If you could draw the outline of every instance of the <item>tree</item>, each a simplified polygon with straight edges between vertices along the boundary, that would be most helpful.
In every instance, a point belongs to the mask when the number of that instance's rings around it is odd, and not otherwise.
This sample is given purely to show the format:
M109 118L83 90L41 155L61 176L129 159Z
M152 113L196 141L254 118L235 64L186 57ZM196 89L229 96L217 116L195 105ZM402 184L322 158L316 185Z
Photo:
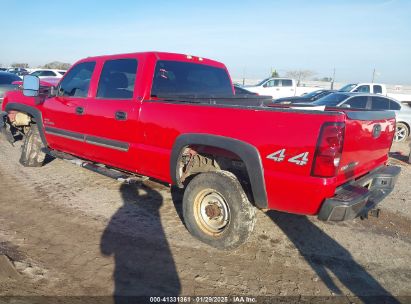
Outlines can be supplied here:
M42 68L49 69L53 69L68 70L71 66L71 64L69 63L65 63L57 61L53 61L53 62L48 63L43 66L42 67Z
M275 69L271 71L271 77L275 78L280 76L279 75L279 74Z
M332 80L332 78L330 77L324 77L320 79L320 81L327 82L331 82Z
M29 64L27 63L13 63L12 62L11 67L16 68L29 68Z
M311 70L289 70L291 71L287 71L286 76L287 77L296 79L298 82L298 86L302 80L306 80L310 78L316 74L317 73Z

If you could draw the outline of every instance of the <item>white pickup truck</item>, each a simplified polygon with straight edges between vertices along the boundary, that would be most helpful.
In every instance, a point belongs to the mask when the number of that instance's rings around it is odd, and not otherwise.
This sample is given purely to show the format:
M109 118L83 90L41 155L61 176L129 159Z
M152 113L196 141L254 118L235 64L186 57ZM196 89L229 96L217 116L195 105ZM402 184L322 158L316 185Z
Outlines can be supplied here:
M312 87L298 86L296 80L288 78L267 78L262 81L256 85L252 86L246 86L245 89L252 92L256 93L260 95L272 96L273 99L276 99L284 97L300 96L306 93L310 93L311 92L320 89L317 87Z
M387 96L397 100L398 101L402 103L407 103L411 105L411 95L409 94L395 93L389 93L388 94L387 89L385 84L375 83L351 83L353 84L348 84L343 87L338 91L343 92L355 92L364 93L379 94Z

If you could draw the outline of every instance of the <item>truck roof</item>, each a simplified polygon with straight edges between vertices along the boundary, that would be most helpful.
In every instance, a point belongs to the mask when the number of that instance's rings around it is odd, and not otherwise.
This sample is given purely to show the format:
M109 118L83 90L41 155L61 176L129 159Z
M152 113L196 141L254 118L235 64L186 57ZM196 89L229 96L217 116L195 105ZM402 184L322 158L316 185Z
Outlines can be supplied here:
M167 52L151 51L141 52L119 54L105 55L89 57L80 60L77 62L96 60L118 59L125 58L136 57L142 58L147 57L145 58L153 57L157 60L182 61L190 62L209 65L216 67L222 68L226 68L224 64L220 62L199 56L190 55L190 54L171 53Z
M358 82L356 83L351 83L354 85L378 85L385 86L385 84L380 83L376 83L362 82Z

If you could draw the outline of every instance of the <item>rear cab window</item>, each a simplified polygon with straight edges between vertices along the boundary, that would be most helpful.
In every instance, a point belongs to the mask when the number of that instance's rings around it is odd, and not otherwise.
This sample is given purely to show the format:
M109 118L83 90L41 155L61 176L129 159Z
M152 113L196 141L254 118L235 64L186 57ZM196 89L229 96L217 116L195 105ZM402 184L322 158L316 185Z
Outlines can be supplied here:
M107 60L104 64L103 69L100 76L97 93L96 97L104 99L132 99L133 97L135 83L138 64L137 59L115 59L113 60Z
M63 79L58 89L58 96L65 96L69 97L82 98L87 97L89 89L90 83L91 78L96 64L93 60L89 62L83 62L76 65L71 69Z
M226 70L222 68L219 68L207 65L187 62L160 60L157 62L153 78L151 94L152 97L160 97L163 95L175 95L182 96L186 95L217 96L222 96L233 95L233 91L230 78Z

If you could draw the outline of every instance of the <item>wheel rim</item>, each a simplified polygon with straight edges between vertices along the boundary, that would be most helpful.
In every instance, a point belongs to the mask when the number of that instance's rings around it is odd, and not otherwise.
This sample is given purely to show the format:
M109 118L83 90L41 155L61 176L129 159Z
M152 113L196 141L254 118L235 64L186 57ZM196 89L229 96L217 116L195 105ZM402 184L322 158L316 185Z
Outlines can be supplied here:
M406 138L407 134L407 130L405 126L399 125L397 125L396 128L395 136L394 140L397 142L402 141Z
M210 189L205 189L199 193L196 197L194 201L194 215L197 222L202 231L206 233L214 236L222 233L228 225L230 221L230 210L228 205L226 201L222 195L218 192L214 190Z

